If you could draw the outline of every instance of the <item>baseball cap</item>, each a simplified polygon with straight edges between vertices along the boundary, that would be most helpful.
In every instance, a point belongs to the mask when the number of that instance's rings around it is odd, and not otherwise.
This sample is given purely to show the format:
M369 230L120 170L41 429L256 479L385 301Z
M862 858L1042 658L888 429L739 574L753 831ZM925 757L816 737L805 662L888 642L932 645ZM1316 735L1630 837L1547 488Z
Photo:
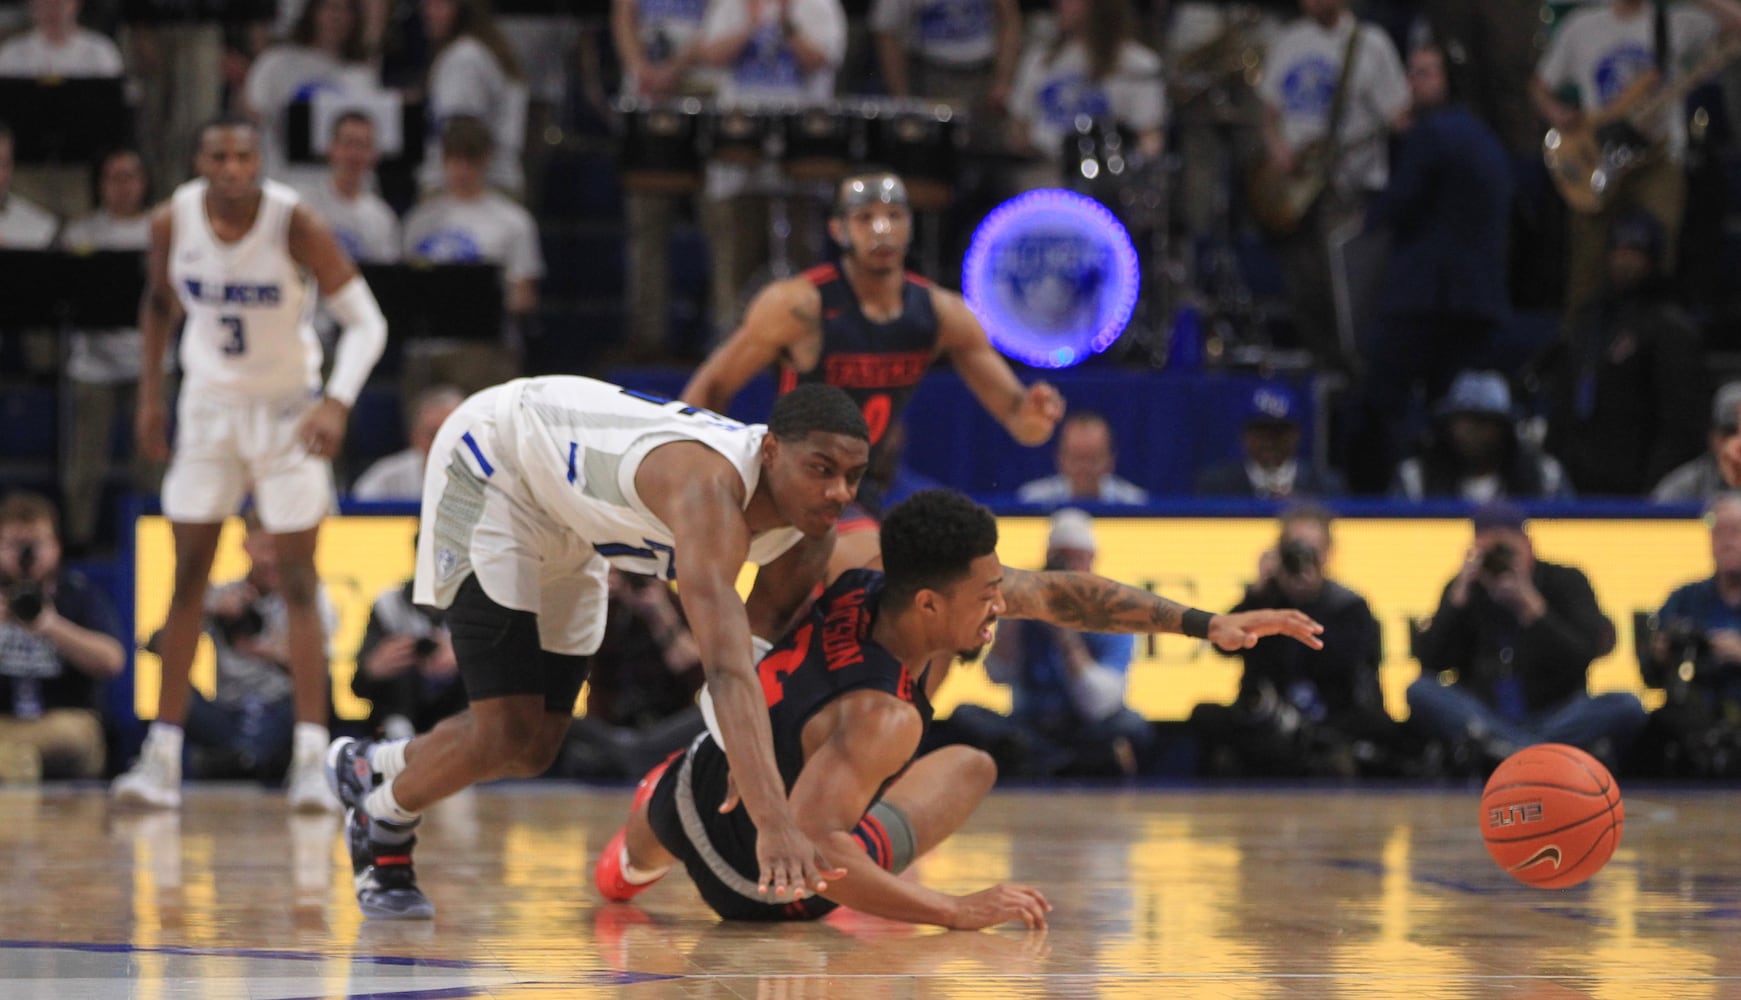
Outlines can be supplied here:
M1737 412L1741 405L1741 380L1727 382L1719 388L1713 398L1712 417L1713 428L1731 431L1736 430L1741 419Z
M1271 383L1258 386L1252 393L1247 403L1245 418L1245 424L1296 424L1299 407L1298 401L1291 387L1280 384Z
M1466 371L1457 375L1438 408L1439 415L1444 416L1455 414L1475 414L1510 418L1512 405L1509 387L1503 375L1492 371Z
M1051 515L1048 542L1048 550L1064 549L1091 552L1097 551L1092 517L1083 511L1075 508L1064 508Z

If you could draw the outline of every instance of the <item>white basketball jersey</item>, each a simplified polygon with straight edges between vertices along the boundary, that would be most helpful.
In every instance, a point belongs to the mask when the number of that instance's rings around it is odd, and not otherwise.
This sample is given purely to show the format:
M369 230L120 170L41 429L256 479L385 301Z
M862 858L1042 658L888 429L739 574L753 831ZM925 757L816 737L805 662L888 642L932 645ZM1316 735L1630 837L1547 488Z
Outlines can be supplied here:
M187 390L260 400L309 394L318 390L321 349L310 319L318 294L290 255L288 241L291 216L299 198L292 188L266 180L254 225L243 238L230 244L219 240L211 228L204 202L207 184L202 178L179 186L173 196L173 232L169 276L187 315L179 352Z
M744 483L746 505L759 483L764 425L745 425L705 410L640 394L603 382L569 375L518 380L501 387L518 399L504 400L498 414L512 413L511 421L498 422L497 439L512 450L522 479L537 504L621 570L676 579L674 540L669 528L649 510L635 489L635 474L646 455L661 444L692 439L729 459ZM746 560L761 565L781 556L803 537L796 528L786 527L753 535Z

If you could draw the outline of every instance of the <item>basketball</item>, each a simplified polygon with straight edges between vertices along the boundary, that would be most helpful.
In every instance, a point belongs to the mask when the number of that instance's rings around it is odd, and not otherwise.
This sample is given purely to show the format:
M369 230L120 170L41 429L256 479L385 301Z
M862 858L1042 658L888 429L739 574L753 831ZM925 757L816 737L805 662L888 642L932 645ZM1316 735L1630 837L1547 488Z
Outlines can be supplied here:
M1569 745L1549 743L1527 747L1504 760L1489 778L1481 798L1480 821L1486 849L1503 870L1525 884L1540 888L1564 888L1582 883L1606 865L1621 840L1625 812L1618 787L1605 765L1589 754Z

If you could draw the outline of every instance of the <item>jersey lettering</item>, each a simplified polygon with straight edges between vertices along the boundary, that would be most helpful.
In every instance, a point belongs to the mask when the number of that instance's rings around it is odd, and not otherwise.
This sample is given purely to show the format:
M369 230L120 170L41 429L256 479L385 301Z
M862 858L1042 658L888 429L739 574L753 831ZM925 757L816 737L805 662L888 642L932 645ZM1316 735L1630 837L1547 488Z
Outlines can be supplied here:
M865 589L859 588L840 595L826 614L823 626L822 646L827 667L831 672L865 662L860 635L865 617Z
M183 284L190 297L204 304L215 305L277 307L282 298L282 290L278 284L260 284L226 283L219 285L209 284L197 279L185 279Z
M806 624L798 630L791 647L773 652L763 658L757 668L766 703L771 708L779 704L784 698L784 681L801 667L808 651L814 625Z

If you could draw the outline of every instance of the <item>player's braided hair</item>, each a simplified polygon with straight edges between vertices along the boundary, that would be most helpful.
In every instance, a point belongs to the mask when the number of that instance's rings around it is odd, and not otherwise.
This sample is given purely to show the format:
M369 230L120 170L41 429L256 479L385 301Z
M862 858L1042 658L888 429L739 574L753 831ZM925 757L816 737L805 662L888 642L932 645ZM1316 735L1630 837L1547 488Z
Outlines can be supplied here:
M921 589L940 589L967 576L973 559L995 553L998 537L997 521L990 511L960 493L944 489L921 490L889 511L880 528L886 591L894 601L907 601Z
M768 423L769 431L777 440L790 441L801 439L815 432L838 434L870 442L870 433L863 414L850 396L838 387L820 383L807 383L798 386L775 401Z

